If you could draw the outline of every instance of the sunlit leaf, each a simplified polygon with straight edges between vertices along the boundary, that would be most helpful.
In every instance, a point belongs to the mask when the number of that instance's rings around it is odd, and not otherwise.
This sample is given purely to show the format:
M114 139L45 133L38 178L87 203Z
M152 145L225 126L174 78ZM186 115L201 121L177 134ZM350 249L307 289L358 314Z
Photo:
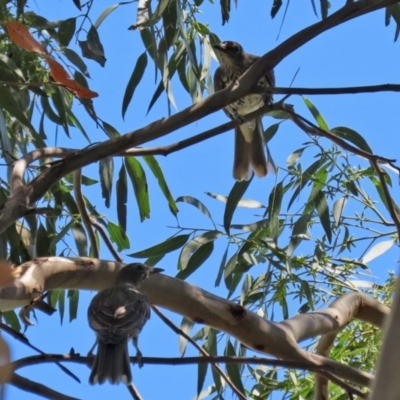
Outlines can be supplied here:
M367 264L374 259L380 256L386 252L393 246L394 242L393 240L389 240L378 243L369 250L367 254L365 254L361 261L362 263Z
M189 262L193 254L202 246L218 238L223 235L223 233L214 229L213 231L208 231L202 234L195 237L184 246L181 252L179 259L179 270L184 271L187 267Z
M178 203L179 202L184 202L184 203L192 205L209 218L211 218L211 215L209 211L205 205L199 200L191 196L181 196L174 200Z
M309 109L316 121L319 127L324 130L328 131L329 129L328 125L323 117L315 106L309 99L305 98L303 98L303 100L306 105Z
M154 246L148 248L144 250L130 254L128 255L131 257L139 258L154 257L168 253L178 249L182 247L186 243L190 236L188 233L184 235L180 235L169 238L163 242Z
M341 222L341 218L345 207L347 202L347 197L342 197L335 201L333 208L333 214L336 225L339 226Z

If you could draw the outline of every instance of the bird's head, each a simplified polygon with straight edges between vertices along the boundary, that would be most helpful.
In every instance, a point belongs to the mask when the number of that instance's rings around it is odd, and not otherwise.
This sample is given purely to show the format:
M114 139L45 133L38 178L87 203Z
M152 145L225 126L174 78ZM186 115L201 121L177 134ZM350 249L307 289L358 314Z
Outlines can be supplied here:
M152 274L163 272L164 270L160 268L152 267L148 267L143 264L139 263L133 263L127 265L120 270L116 278L116 283L129 283L135 285L140 285L142 281L149 277Z
M225 41L220 43L213 46L214 49L217 50L220 55L222 63L228 63L230 64L241 63L243 59L245 53L242 47L239 43L232 41Z

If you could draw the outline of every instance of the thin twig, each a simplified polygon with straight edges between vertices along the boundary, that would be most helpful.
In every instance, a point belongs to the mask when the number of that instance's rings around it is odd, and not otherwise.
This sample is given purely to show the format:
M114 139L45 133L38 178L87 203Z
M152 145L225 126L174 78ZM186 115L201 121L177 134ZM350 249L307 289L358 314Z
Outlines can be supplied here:
M288 88L284 87L280 87L268 88L268 91L272 92L276 94L299 95L342 95L347 94L370 93L382 92L385 91L400 92L400 84L382 84L380 85L361 86L351 87L323 88L298 88L292 87ZM260 91L262 89L260 86Z
M9 383L10 384L22 390L33 393L40 396L53 400L55 399L60 400L80 400L77 398L71 397L63 394L52 389L44 385L30 380L26 378L14 373Z
M4 323L0 322L0 328L4 331L11 335L14 338L46 357L48 355L47 354L35 346L31 344L27 338L22 334L16 331L12 328ZM57 361L55 361L55 363L60 369L79 383L81 383L78 377L75 375L64 366Z
M142 361L146 364L157 365L177 365L227 363L236 364L249 364L266 365L274 367L280 367L311 371L321 374L326 373L336 376L331 380L348 391L349 386L345 382L342 386L342 381L337 377L334 364L329 360L331 364L318 365L306 360L300 361L286 360L256 357L205 356L198 357L173 357L169 358L149 357L142 357ZM20 359L15 361L11 364L14 370L27 366L58 361L73 362L81 364L90 365L92 357L87 357L74 354L65 355L55 354L50 354L43 356L32 356ZM372 376L364 373L363 378L363 385L368 386L372 380ZM129 357L132 363L137 362L136 357Z
M115 260L119 262L123 262L123 260L113 246L109 238L103 228L94 218L90 218L90 221L91 225L95 227L99 233L109 250L112 254L113 255Z

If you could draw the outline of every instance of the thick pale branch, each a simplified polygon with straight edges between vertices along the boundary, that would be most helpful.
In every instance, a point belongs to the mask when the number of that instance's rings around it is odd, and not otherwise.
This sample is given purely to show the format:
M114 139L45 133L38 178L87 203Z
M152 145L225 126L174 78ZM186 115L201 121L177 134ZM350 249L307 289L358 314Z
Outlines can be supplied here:
M360 293L353 293L342 296L332 304L327 309L296 316L280 323L268 321L237 304L219 297L186 282L157 273L144 282L143 288L152 304L164 307L185 316L198 323L203 323L230 334L235 337L247 347L286 360L308 361L319 366L324 365L334 368L334 375L362 384L368 384L369 376L362 373L349 373L349 369L333 361L309 353L300 348L298 341L339 330L353 318L360 318L381 327L385 317L389 312L389 308ZM0 309L5 310L16 304L23 305L30 301L31 297L45 290L65 288L100 290L108 286L123 264L86 258L72 258L51 257L37 259L19 266L13 272L17 278L13 285L0 291Z
M241 77L237 83L170 117L156 121L141 129L87 148L66 158L62 163L54 165L37 177L24 187L19 187L3 206L0 216L0 232L2 232L18 219L27 213L33 203L41 199L49 188L62 177L69 173L106 157L118 154L132 147L137 146L168 134L195 121L256 90L258 80L287 56L306 43L323 32L351 19L375 10L394 4L398 2L393 0L362 0L355 2L347 2L344 7L327 18L299 32L274 49L263 56Z

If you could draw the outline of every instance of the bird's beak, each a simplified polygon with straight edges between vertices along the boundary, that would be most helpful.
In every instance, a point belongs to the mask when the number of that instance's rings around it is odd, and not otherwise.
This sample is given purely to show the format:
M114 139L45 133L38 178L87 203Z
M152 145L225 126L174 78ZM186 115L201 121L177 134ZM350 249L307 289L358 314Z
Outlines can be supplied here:
M221 43L211 46L216 50L223 52L226 51L226 45L222 43Z
M154 267L148 267L148 271L149 275L150 275L163 272L165 270L160 268Z

